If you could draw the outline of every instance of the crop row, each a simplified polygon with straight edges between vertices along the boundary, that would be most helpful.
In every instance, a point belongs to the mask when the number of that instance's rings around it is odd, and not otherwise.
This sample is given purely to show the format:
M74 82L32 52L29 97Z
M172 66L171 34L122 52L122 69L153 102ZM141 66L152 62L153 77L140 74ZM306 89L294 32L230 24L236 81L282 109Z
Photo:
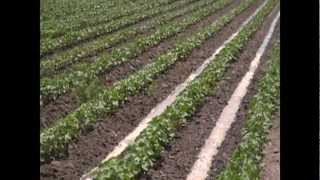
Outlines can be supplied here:
M60 74L52 79L46 78L41 79L40 95L44 98L50 98L54 99L60 95L67 92L72 88L77 88L86 85L87 82L97 79L97 75L107 70L124 62L128 61L132 58L143 52L149 48L174 35L185 30L189 26L198 22L203 18L209 15L231 3L232 0L218 0L218 1L205 7L194 12L189 16L181 20L174 22L169 23L164 25L160 27L154 32L148 36L139 38L123 47L114 49L111 53L100 57L97 61L89 65L85 65L83 70L73 71L69 73L65 74Z
M280 72L279 67L280 49L278 43L273 47L272 54L269 63L268 71L259 84L258 91L251 101L246 124L242 132L242 141L233 154L226 167L219 175L217 179L219 180L242 179L260 179L260 175L262 155L263 148L267 140L268 129L272 126L272 115L278 107L278 103L280 82Z
M41 157L42 161L49 160L54 156L64 155L62 154L67 144L78 137L83 129L86 129L96 123L99 116L116 110L128 97L138 93L152 82L155 78L166 70L177 61L182 59L192 52L192 50L199 46L207 39L213 36L216 32L220 30L236 16L247 8L254 0L247 0L238 7L227 14L221 17L214 23L193 33L188 39L182 39L170 50L168 52L157 57L154 62L146 66L141 70L131 75L127 78L117 82L113 86L98 93L97 98L83 104L77 109L64 118L59 120L50 128L44 130L41 134L40 143L41 141Z
M60 48L66 47L83 41L91 39L104 34L110 33L124 27L135 24L138 22L154 16L176 8L176 6L185 4L192 0L181 1L173 2L175 0L167 0L168 5L164 7L162 6L150 9L150 10L130 15L120 19L112 20L106 24L99 25L90 27L76 31L72 31L68 32L62 36L52 39L47 39L41 40L40 52L41 56L42 56ZM172 2L172 4L169 3Z
M43 25L50 25L57 24L60 22L65 23L63 22L71 21L68 19L71 19L83 17L87 17L101 11L107 9L111 9L115 8L116 2L116 1L93 0L91 1L79 0L75 2L75 0L67 0L69 1L63 0L54 1L52 0L41 0L40 13L40 20L41 30L43 30L42 24ZM116 3L122 6L122 3L128 3L128 0L120 0Z
M181 10L168 13L162 15L153 19L145 25L141 27L135 27L137 26L127 28L110 35L105 36L96 40L92 42L87 43L81 46L77 46L69 50L59 53L48 58L42 60L40 64L40 73L41 77L48 75L52 75L55 71L60 69L66 66L74 63L84 58L94 54L104 49L109 48L118 43L129 38L137 35L154 28L158 25L161 25L177 17L191 12L208 5L216 0L201 0L186 7Z
M80 14L86 12L90 10L94 10L94 11L100 8L109 8L113 6L114 6L116 1L112 0L111 1L99 0L85 1L87 0L41 0L40 5L40 21L42 22L49 21L53 19L59 19L63 18L77 14ZM123 0L118 0L121 1L125 1Z
M157 6L165 5L172 2L167 0L155 1L148 1L148 3L145 3L145 0L141 3L132 3L124 1L117 5L116 7L107 11L105 10L109 8L99 6L99 11L97 10L88 11L88 13L84 14L78 13L71 17L68 17L67 20L54 20L43 22L41 26L41 38L44 38L46 41L46 38L55 38L64 34L67 32L77 30L91 26L95 26L101 24L106 23L110 21L130 15L134 13L140 13L149 9L159 7Z
M165 145L171 141L177 128L178 127L187 122L187 120L196 110L203 101L206 96L215 88L217 83L222 79L225 72L231 62L235 60L235 57L241 53L241 51L249 41L251 36L257 31L264 21L267 16L271 11L277 1L275 0L269 0L262 10L241 30L239 34L220 51L214 60L204 71L199 78L195 79L180 96L178 96L174 104L168 107L164 113L154 119L148 126L139 136L136 141L127 148L126 151L119 156L104 162L99 165L94 179L132 179L143 171L147 171L153 164L156 159L164 149Z

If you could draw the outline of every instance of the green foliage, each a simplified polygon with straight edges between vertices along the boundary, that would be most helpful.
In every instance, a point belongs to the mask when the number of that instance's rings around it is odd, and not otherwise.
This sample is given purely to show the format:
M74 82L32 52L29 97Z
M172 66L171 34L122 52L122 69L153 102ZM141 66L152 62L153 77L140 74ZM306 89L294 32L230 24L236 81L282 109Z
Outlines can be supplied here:
M67 2L62 3L58 1L52 8L51 11L48 11L41 13L41 19L40 23L41 33L41 37L44 41L48 41L48 39L53 39L63 35L64 33L89 27L90 26L96 26L101 24L106 23L114 19L125 18L130 15L143 12L143 11L160 6L167 5L174 1L166 0L155 1L145 0L137 0L134 4L130 1L126 0L107 1L103 0L99 0L87 1L82 0L75 2L71 2L75 0L59 0ZM71 8L68 8L66 12L62 12L63 15L59 14L59 10L63 9L63 7L58 7L66 3L72 3ZM77 5L82 6L81 9L77 9ZM55 17L55 15L59 15L59 18ZM51 17L52 13L55 13Z
M63 22L63 18L66 22L65 17L69 16L71 18L83 16L90 14L94 14L86 11L90 10L88 9L95 11L93 12L98 12L97 11L105 8L109 8L115 5L115 1L95 0L93 0L89 2L85 0L41 0L40 5L41 5L40 10L40 19L43 25L44 24L48 24L49 22L53 22L54 20L58 21ZM127 0L118 0L124 2Z
M148 96L152 96L157 88L157 87L156 83L153 82L152 81L146 90L146 92Z
M251 101L250 103L250 107L246 124L242 132L242 141L233 154L231 159L225 169L220 174L217 179L220 180L227 180L231 179L236 180L241 180L245 179L256 180L260 180L260 169L261 171L260 163L262 159L262 153L265 142L266 144L268 130L272 124L272 115L277 108L280 92L280 70L279 66L280 50L279 45L275 43L269 63L268 71L259 84L258 91Z
M88 84L84 84L84 85L74 90L74 92L76 95L76 97L79 97L81 102L86 102L90 100L91 99L96 99L98 94L105 89L105 87L102 83L102 82L97 79L90 82Z
M50 39L46 38L40 40L40 54L43 55L50 53L57 49L65 47L72 44L92 38L96 37L100 35L112 32L126 26L134 24L142 20L164 12L173 8L175 8L174 4L183 4L194 0L178 1L174 2L176 0L165 0L165 4L169 4L173 2L173 6L169 5L165 6L166 7L159 6L159 3L146 3L142 6L145 8L152 8L145 11L140 11L120 19L109 19L105 17L102 17L101 22L107 21L104 19L108 19L107 23L102 23L95 26L90 26L86 28L77 30L69 31L62 35L56 38ZM151 7L156 6L153 8Z

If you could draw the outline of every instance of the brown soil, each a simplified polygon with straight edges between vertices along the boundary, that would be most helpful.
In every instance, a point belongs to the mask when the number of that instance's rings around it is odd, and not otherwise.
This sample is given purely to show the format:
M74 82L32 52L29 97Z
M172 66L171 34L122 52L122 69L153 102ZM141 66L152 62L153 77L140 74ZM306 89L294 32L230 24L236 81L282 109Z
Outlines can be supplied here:
M122 79L134 72L140 69L145 65L153 61L155 57L156 57L165 52L169 49L173 47L177 39L181 39L186 37L199 28L204 27L214 21L223 14L227 12L239 4L240 0L237 0L225 8L216 12L212 15L205 18L198 23L191 26L185 31L178 34L177 36L169 38L166 41L162 42L156 46L151 48L147 52L143 53L136 58L127 63L123 63L123 64L107 72L100 75L102 83L107 87L111 86L115 81ZM68 93L59 97L58 97L56 101L53 101L45 105L41 108L41 118L40 127L42 128L47 126L51 124L57 119L62 117L76 109L80 105L79 98L75 97L73 93ZM238 26L232 25L234 26L229 26L230 30L232 30ZM254 7L250 8L253 9Z
M70 95L64 95L57 99L57 100L50 103L45 106L40 108L40 129L46 128L50 126L55 121L66 116L67 114L76 109L76 107L79 107L81 103L80 102L79 98L77 98L74 94L70 93Z
M163 100L176 86L184 81L192 71L193 71L223 43L232 33L236 31L241 22L251 14L258 5L257 4L239 16L215 36L203 44L199 49L195 49L190 56L183 61L177 62L171 69L164 73L156 80L151 84L150 88L133 97L129 97L128 101L116 112L109 116L102 118L100 123L96 124L92 131L80 137L77 142L69 146L68 151L68 155L65 159L54 161L49 164L42 165L40 169L42 179L55 179L58 177L62 179L77 179L83 174L98 164L114 147L121 140L130 132L135 128L142 118L144 118L155 105Z
M280 111L278 111L275 115L273 126L270 130L268 137L268 141L269 141L264 150L264 157L262 165L263 169L261 176L261 180L280 180Z
M186 126L181 128L178 132L173 143L162 153L160 159L151 170L141 175L139 179L168 179L172 180L185 179L194 163L201 148L211 131L222 110L231 96L232 93L248 69L250 63L254 56L256 51L263 39L264 35L267 31L270 20L264 26L264 28L257 33L254 39L250 41L248 45L242 54L235 63L231 65L230 69L226 73L223 80L218 85L217 91L213 95L206 98L203 105ZM211 179L222 167L228 159L234 148L240 140L239 134L244 122L245 112L248 108L249 99L255 94L255 88L258 81L262 76L266 58L264 54L262 63L259 67L247 94L242 103L240 110L237 114L237 121L232 126L226 138L228 144L224 143L213 164L209 174L209 179Z

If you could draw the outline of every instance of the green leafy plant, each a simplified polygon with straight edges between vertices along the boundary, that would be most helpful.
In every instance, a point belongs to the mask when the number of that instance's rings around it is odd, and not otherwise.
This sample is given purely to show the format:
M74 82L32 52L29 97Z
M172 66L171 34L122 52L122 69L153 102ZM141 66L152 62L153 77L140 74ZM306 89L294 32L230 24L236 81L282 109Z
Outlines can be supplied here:
M90 100L90 99L94 99L97 98L98 94L105 89L105 87L102 83L102 82L98 80L95 80L91 82L82 86L82 87L75 89L73 93L75 93L77 98L78 96L81 102L86 102Z

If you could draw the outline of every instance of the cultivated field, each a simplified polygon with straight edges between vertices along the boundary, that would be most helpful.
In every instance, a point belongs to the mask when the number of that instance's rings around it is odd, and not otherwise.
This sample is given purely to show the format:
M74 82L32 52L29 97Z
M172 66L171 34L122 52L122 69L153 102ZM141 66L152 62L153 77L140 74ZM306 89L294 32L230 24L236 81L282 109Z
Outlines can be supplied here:
M128 179L199 180L248 180L264 179L273 180L280 179L278 170L279 158L269 156L279 149L277 125L270 131L271 125L279 123L280 67L280 15L279 0L74 0L41 0L40 95L40 179L89 180L93 179L106 180Z

